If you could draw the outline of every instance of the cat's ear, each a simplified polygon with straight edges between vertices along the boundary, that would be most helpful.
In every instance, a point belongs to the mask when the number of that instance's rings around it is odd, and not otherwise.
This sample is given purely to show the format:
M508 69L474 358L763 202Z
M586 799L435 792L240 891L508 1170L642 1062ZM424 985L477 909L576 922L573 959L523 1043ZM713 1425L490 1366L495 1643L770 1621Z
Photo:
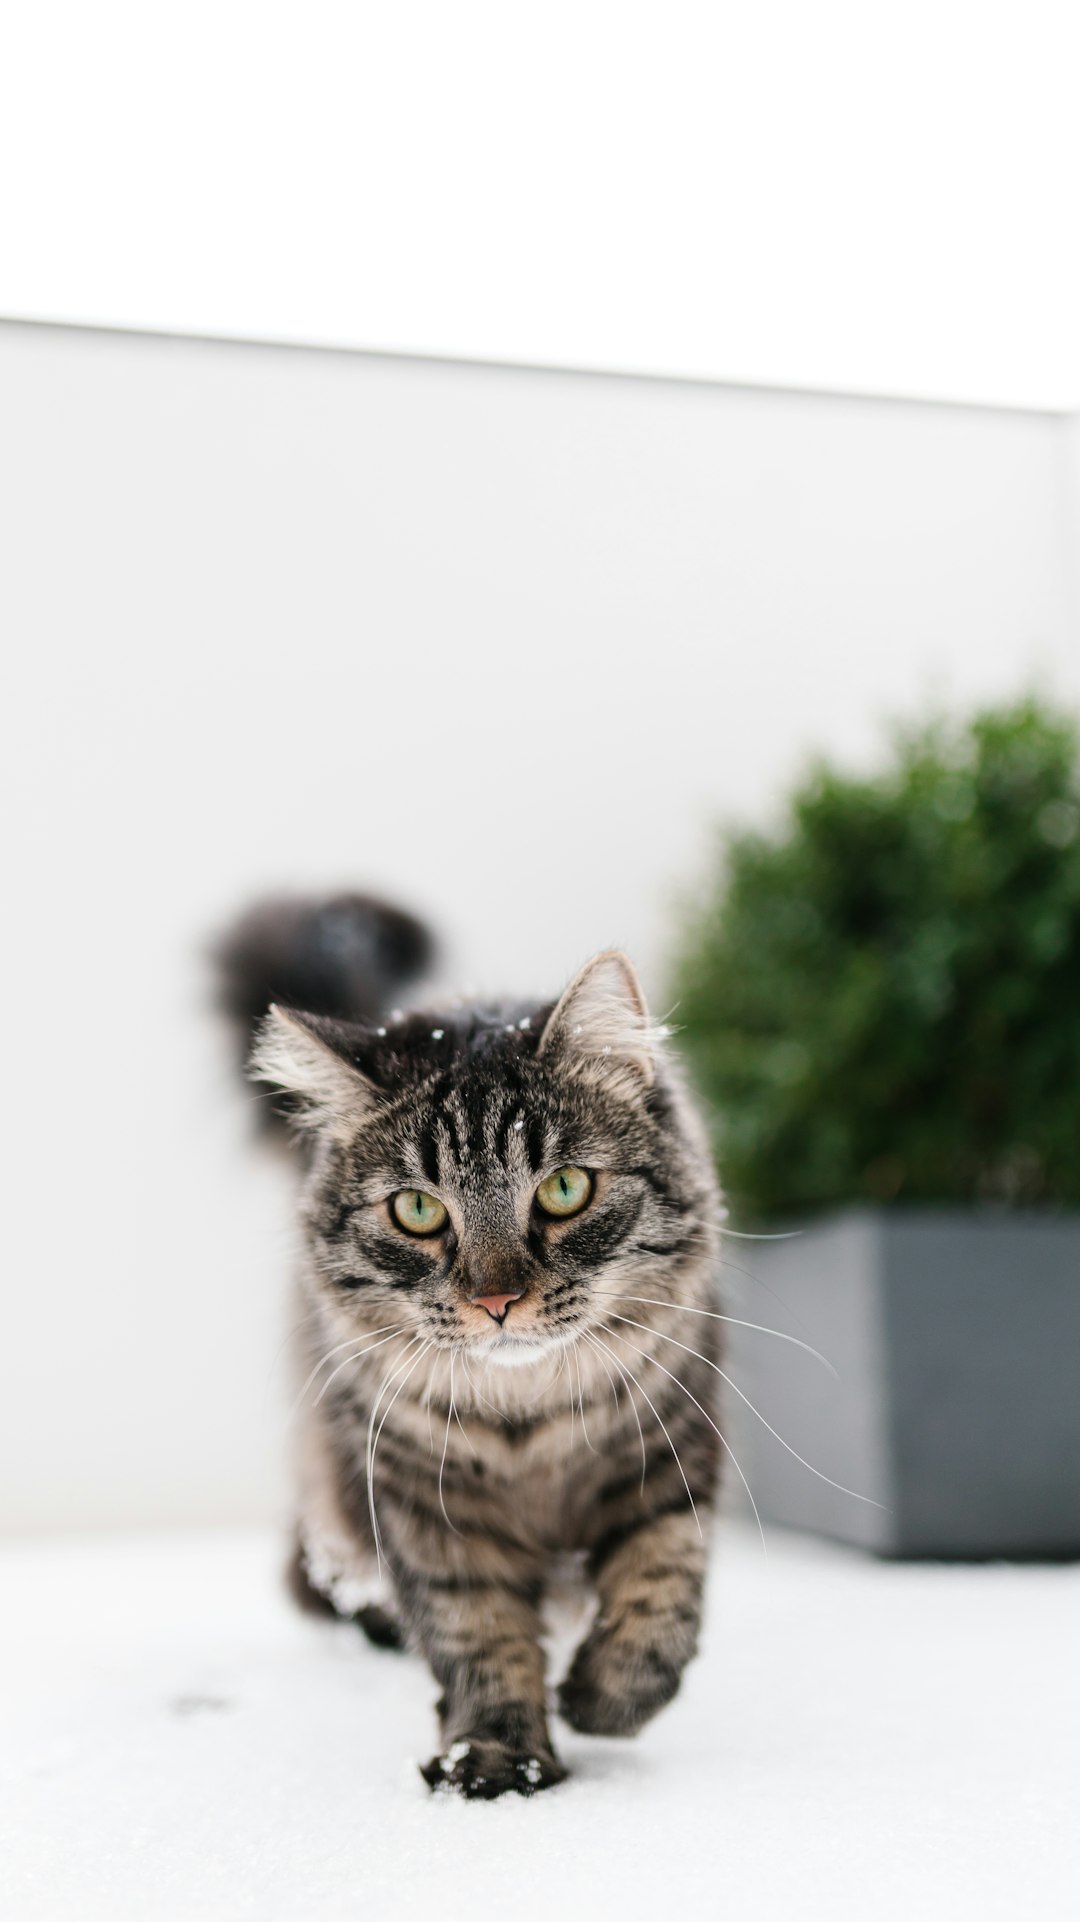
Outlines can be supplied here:
M537 1050L541 1056L558 1054L571 1063L575 1061L595 1066L620 1080L628 1092L639 1092L651 1085L655 1077L655 1049L661 1033L651 1025L642 989L628 957L616 949L598 953L583 967L564 992L547 1021Z
M289 1097L289 1116L299 1127L335 1132L353 1125L373 1111L380 1101L380 1091L364 1072L356 1051L357 1030L337 1021L272 1005L256 1035L249 1068L250 1078L267 1083Z

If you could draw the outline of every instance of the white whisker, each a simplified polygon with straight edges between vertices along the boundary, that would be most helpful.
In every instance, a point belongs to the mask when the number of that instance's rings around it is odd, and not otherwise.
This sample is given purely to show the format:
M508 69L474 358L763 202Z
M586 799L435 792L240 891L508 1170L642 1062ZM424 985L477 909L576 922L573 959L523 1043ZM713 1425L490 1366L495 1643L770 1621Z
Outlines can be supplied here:
M788 1231L773 1233L751 1233L735 1230L722 1225L719 1230L722 1236L754 1241L776 1241L796 1238L800 1238L805 1231L801 1230Z
M644 1493L647 1469L647 1458L643 1432L633 1394L625 1373L615 1355L609 1349L607 1353L618 1372L626 1390L627 1398L638 1429L642 1461L641 1492ZM591 1344L606 1368L607 1363L601 1350L601 1345L586 1331L582 1337ZM615 1392L614 1380L608 1371Z
M326 1379L315 1398L313 1406L319 1405L335 1379L341 1372L363 1356L399 1337L403 1326L400 1324L390 1332L384 1334L382 1339L369 1341L364 1337L364 1344L344 1358ZM318 1363L301 1392L300 1400L320 1368L331 1355L347 1344L340 1344L338 1348L334 1349Z
M478 1457L478 1451L472 1438L463 1424L456 1402L452 1402L452 1408L453 1416L462 1435L474 1457ZM453 1359L453 1350L451 1354Z
M461 1357L464 1371L475 1396L481 1403L492 1411L500 1420L505 1421L507 1417L504 1410L500 1408L481 1392L469 1366L463 1351Z
M620 1408L620 1404L617 1385L613 1374L606 1361L602 1356L598 1356L605 1371L612 1389L614 1404L617 1412ZM588 1339L588 1331L582 1330L580 1338Z
M637 1387L651 1410L667 1441L675 1460L685 1487L700 1539L704 1541L704 1535L693 1496L678 1453L667 1428L650 1398L638 1379L627 1364L626 1372ZM601 1347L607 1347L597 1335L595 1336ZM613 1352L607 1349L609 1356Z
M314 1306L309 1306L307 1312L288 1331L278 1345L267 1370L265 1386L269 1387L273 1374L286 1350L300 1332L304 1328L317 1318L317 1311Z
M755 1323L715 1311L691 1306L679 1302L626 1294L611 1295L605 1294L602 1299L616 1299L667 1308L698 1315L774 1336L801 1349L818 1361L839 1381L839 1376L833 1364L819 1351L808 1343L792 1335L768 1326Z
M700 1360L715 1372L739 1397L788 1453L817 1478L835 1489L867 1504L884 1509L885 1505L835 1481L806 1461L772 1426L734 1381L716 1364L686 1344L632 1319L613 1314L611 1318L636 1327L676 1346Z
M660 1369L671 1381L677 1385L700 1412L718 1438L733 1464L750 1501L766 1558L768 1553L761 1519L747 1479L730 1444L708 1412L687 1387L685 1383L655 1357L612 1330L616 1338L623 1342L644 1359Z
M369 1513L376 1552L378 1571L382 1574L381 1542L376 1515L373 1480L374 1452L372 1439L376 1417L384 1394L387 1388L401 1373L409 1359L409 1351L425 1338L418 1332L408 1343L405 1353L393 1370L384 1377L375 1400L369 1417L366 1466L367 1472Z
M719 1258L719 1265L747 1278L756 1286L764 1290L781 1308L801 1325L806 1326L802 1318L793 1307L782 1298L773 1287L759 1276L730 1260L721 1254Z
M416 1368L434 1344L431 1340L426 1340L419 1350L412 1358L411 1363L387 1405L375 1434L371 1452L369 1471L369 1493L373 1496L375 1463L378 1443L387 1419L396 1400L407 1384Z
M580 1360L576 1347L572 1351L577 1378L578 1388L578 1402L583 1432L587 1445L594 1455L597 1451L592 1443L587 1427L584 1409L582 1380L580 1366Z
M379 1328L358 1331L323 1352L311 1373L310 1380L327 1361L345 1348L357 1343L366 1342L388 1331L402 1328L405 1324L399 1320L392 1324L385 1324Z
M455 1534L461 1534L450 1519L445 1503L443 1487L444 1473L447 1454L451 1421L456 1412L453 1388L454 1366L454 1350L450 1349L450 1368L449 1401L443 1447L438 1476L438 1494L441 1509L448 1526Z

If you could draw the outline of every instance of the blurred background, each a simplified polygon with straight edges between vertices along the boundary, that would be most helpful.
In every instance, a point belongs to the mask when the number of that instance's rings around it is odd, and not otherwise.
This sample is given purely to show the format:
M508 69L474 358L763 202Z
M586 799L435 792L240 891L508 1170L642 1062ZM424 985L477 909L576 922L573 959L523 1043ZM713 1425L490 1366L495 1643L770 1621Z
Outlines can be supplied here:
M661 1014L675 1001L681 927L713 875L716 823L770 828L815 754L857 774L883 765L891 723L1039 694L1064 711L1080 706L1080 318L1071 232L1076 140L1063 9L1034 7L1019 44L1007 17L964 6L909 9L887 46L868 46L863 9L758 7L752 19L674 7L659 38L646 9L556 9L518 38L500 8L401 7L380 21L323 5L306 11L303 37L281 9L201 8L153 38L144 12L112 1L90 13L52 4L21 13L0 83L0 150L10 187L0 259L0 629L5 637L6 994L0 1528L18 1533L277 1518L288 1507L282 1412L291 1201L279 1164L252 1151L252 1118L212 1003L207 943L264 890L371 887L425 917L441 942L441 984L552 994L593 949L625 945Z

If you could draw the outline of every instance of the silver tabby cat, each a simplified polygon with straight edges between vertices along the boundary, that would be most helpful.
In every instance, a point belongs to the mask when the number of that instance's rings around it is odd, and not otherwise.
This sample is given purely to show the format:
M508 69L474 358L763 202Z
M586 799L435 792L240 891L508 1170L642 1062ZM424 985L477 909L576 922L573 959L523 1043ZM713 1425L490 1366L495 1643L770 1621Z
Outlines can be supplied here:
M440 1686L441 1750L422 1772L430 1785L477 1797L533 1793L565 1778L549 1731L539 1613L548 1577L567 1551L583 1557L599 1606L557 1695L559 1713L578 1731L629 1736L672 1698L698 1642L708 1520L718 1477L714 1319L709 1318L720 1210L706 1141L624 955L609 951L590 961L553 1007L457 1008L363 1024L274 1007L258 1033L252 1072L284 1095L309 1146L301 1196L304 1395L297 1577L379 1641L422 1650Z

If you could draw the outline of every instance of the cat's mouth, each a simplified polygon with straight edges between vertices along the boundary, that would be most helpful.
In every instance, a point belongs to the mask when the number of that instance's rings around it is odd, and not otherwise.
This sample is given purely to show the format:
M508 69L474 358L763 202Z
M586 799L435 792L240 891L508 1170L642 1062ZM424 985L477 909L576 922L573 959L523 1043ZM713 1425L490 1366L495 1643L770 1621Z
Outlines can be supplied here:
M502 1367L525 1366L549 1354L560 1345L549 1337L525 1333L515 1334L506 1330L502 1330L491 1339L472 1344L480 1357Z
M475 1334L468 1346L478 1359L489 1360L502 1367L519 1367L551 1357L572 1344L576 1338L576 1330L571 1328L556 1331L538 1325L524 1325L514 1329L511 1325L493 1329L486 1339Z

